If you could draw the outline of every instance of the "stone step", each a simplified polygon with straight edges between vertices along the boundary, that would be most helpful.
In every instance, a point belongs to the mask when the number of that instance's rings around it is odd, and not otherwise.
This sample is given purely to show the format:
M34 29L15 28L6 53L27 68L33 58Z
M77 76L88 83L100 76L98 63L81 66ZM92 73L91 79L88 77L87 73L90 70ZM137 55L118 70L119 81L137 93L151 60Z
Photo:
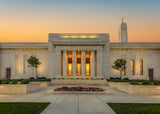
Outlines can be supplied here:
M107 81L105 80L94 80L96 79L92 80L87 80L77 79L79 80L73 79L55 79L51 81L50 84L51 85L91 85L100 86L104 86L108 85Z

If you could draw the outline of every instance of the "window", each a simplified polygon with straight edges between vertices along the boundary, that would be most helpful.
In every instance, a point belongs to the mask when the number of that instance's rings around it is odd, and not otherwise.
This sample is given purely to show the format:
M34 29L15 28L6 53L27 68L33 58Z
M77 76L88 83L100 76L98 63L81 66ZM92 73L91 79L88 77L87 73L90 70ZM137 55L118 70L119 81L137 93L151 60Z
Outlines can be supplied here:
M131 75L134 75L134 60L131 60Z
M143 75L143 60L141 58L140 63L140 75Z
M122 75L125 75L125 65L123 65L122 68ZM124 64L124 60L123 59L122 64Z

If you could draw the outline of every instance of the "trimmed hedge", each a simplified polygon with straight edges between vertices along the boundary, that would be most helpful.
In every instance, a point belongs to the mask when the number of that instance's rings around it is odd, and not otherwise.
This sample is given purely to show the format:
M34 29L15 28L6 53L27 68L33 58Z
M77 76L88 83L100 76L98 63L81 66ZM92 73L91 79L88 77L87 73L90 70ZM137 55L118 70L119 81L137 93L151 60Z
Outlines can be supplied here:
M2 84L9 84L11 82L8 80L2 80Z
M154 81L148 80L139 80L141 81L136 80L132 80L130 84L133 85L160 85L160 81L158 80L152 80Z
M107 81L112 82L130 82L131 85L160 85L160 81L158 80L152 80L154 81L148 80L137 80L139 79L135 80L130 80L127 78L122 79L118 78L112 78L112 76L109 80L108 78Z
M0 80L0 84L18 84L19 81L21 85L22 84L29 84L29 82L35 82L33 81L38 82L42 82L51 81L51 79L47 79L46 77L39 77L38 79L34 79L34 77L29 78L31 79L10 79L6 80L2 79Z
M25 79L21 81L21 84L29 84L29 80L27 79Z

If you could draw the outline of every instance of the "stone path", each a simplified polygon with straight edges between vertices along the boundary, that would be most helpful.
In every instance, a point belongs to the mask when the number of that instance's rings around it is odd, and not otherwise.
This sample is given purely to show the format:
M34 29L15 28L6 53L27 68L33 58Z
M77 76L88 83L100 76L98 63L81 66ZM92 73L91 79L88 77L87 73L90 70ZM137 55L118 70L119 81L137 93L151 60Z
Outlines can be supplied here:
M109 95L85 95L79 94L53 95L52 94L50 95L45 94L45 92L54 87L44 88L42 89L33 93L25 95L0 95L0 102L51 102L51 104L41 113L44 114L110 114L114 113L112 110L106 103L160 103L160 95L150 96L152 95L131 95L120 91L114 88L112 88L106 86L102 88L106 88L104 89L108 90L112 93Z
M43 112L42 114L115 114L111 108L105 103L104 103L95 95L60 95L59 99L58 99L54 102L49 105Z

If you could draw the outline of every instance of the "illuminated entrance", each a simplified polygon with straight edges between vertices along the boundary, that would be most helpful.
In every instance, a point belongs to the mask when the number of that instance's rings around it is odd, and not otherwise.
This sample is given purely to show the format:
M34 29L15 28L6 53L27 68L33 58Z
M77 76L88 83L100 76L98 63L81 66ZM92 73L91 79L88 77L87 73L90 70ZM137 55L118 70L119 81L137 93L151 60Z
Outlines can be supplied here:
M61 68L62 66L61 70L62 68L61 72L62 76L73 77L78 78L85 77L89 77L96 76L97 65L96 62L97 64L96 60L97 61L96 57L96 53L95 52L97 51L85 50L65 50L67 51L62 51L62 57L61 55L62 59L61 57L62 62L60 63L62 63ZM66 75L62 75L64 74L65 71L66 73ZM94 72L91 71L94 70Z

